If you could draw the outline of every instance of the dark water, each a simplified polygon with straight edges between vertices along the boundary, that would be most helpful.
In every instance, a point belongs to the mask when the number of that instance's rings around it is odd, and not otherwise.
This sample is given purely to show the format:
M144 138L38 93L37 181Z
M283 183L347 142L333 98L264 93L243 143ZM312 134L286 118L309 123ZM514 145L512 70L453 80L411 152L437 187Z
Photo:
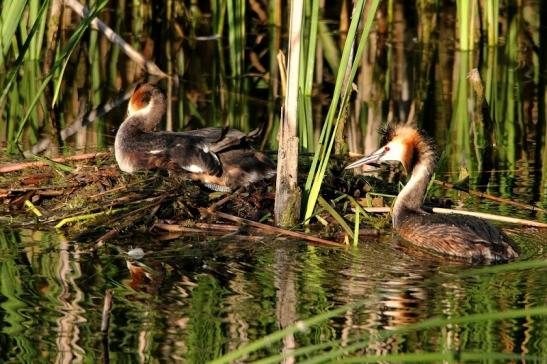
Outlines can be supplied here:
M357 354L401 353L418 351L435 352L524 353L537 356L547 355L547 316L529 316L505 320L488 320L463 324L452 324L375 339L378 334L437 316L451 317L545 306L547 302L546 232L533 229L513 228L509 232L523 250L521 258L510 264L480 269L420 254L388 233L380 237L362 239L359 246L342 249L315 247L299 241L262 239L253 242L230 238L215 240L199 237L164 240L147 236L109 242L107 246L98 248L68 240L60 232L3 229L0 233L1 360L7 362L101 362L107 356L114 362L205 362L295 322L349 303L365 301L364 305L272 344L250 356L246 360L272 355L284 350L333 341L335 346L348 344L359 338L369 338L370 342ZM139 262L145 265L148 277L130 276L126 252L135 246L144 249L146 255ZM103 300L107 289L113 290L113 305L107 343L100 333ZM521 266L536 261L535 267Z

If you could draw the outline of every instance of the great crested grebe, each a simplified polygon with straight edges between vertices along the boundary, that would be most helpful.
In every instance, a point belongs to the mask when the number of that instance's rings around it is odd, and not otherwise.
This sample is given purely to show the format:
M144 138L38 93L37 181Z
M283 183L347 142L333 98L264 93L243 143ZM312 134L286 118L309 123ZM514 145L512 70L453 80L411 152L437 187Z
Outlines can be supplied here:
M497 228L486 221L477 217L458 215L429 214L420 208L429 182L433 174L436 163L436 157L433 144L415 129L408 126L397 126L386 131L386 144L374 153L347 166L346 169L355 168L367 164L372 165L382 162L396 161L402 164L406 172L412 176L398 195L394 204L392 214L393 227L402 238L422 248L429 249L441 254L465 258L474 261L506 261L518 256L515 243Z
M146 169L162 169L178 172L188 172L192 179L201 181L206 187L216 191L228 192L240 187L245 187L255 182L274 176L276 171L275 164L264 154L254 150L249 144L249 139L254 135L247 135L237 129L212 127L184 132L159 132L155 130L166 110L165 97L159 89L150 84L142 84L136 88L129 102L128 114L118 130L115 139L115 156L120 169L128 173Z

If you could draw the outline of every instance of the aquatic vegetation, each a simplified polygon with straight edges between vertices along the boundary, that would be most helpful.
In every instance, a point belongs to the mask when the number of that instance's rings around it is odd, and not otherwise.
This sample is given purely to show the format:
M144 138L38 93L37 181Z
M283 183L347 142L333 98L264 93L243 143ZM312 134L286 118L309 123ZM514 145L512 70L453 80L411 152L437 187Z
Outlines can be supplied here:
M380 147L379 127L404 122L423 128L439 145L440 162L435 179L428 187L426 206L457 207L544 222L547 205L547 147L545 141L545 31L546 1L408 1L304 2L297 107L299 150L298 183L305 195L302 223L288 229L273 226L273 186L260 185L235 195L211 193L183 176L148 173L129 176L120 172L109 150L117 128L124 118L129 90L152 74L91 25L100 19L146 60L157 65L169 106L162 129L182 131L211 126L232 126L248 131L260 126L264 131L261 148L277 150L281 100L285 91L283 72L279 70L278 53L287 49L289 24L288 1L88 1L93 19L67 15L73 1L0 1L0 300L3 349L0 361L32 362L71 359L95 362L111 360L132 362L229 361L278 362L291 357L299 362L428 361L541 361L545 355L545 229L537 227L502 226L523 250L520 260L511 264L474 268L416 251L391 231L389 209L405 178L399 169L385 169L360 177L342 169L349 161ZM484 83L483 99L470 87L467 72L477 68ZM482 111L485 100L490 112Z
M358 68L363 51L372 25L372 21L379 1L373 1L367 12L363 22L365 25L359 41L359 45L352 63L350 63L350 56L353 51L352 45L356 39L357 29L364 7L364 1L358 1L354 10L355 15L352 20L342 55L333 95L333 99L330 104L325 123L324 123L318 143L320 148L316 150L308 175L306 183L304 187L304 200L306 206L304 216L304 221L307 221L312 216L326 170L337 134L337 129L341 121L346 115L348 104L352 90L352 83ZM345 76L349 70L348 77Z

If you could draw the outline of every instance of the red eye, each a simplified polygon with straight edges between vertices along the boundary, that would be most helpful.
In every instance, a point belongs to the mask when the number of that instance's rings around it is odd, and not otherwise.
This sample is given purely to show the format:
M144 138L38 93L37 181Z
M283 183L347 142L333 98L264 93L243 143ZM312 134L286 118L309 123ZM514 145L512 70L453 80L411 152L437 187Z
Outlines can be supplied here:
M389 146L385 146L384 148L384 152L388 152L390 150Z

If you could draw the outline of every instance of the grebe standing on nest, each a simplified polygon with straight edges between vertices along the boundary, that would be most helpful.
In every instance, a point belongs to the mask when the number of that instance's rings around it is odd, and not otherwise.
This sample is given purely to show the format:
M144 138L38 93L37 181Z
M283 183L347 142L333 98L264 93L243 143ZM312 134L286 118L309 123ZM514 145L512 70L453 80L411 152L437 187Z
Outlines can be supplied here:
M248 140L254 136L252 131L248 136L237 129L212 127L184 132L159 132L155 131L166 110L165 97L159 89L149 84L144 84L137 87L129 102L127 117L118 129L115 140L115 158L121 170L130 173L140 170L157 168L177 172L188 172L192 179L201 181L206 187L216 191L228 192L274 176L276 171L275 165L266 155L251 148Z
M429 214L420 208L429 182L433 174L436 163L436 157L432 143L426 139L414 128L407 126L398 126L386 132L387 143L377 151L347 166L347 169L354 168L367 164L375 164L379 162L398 161L411 176L408 182L400 192L397 197L393 207L392 216L393 226L402 238L420 247L432 250L438 253L479 261L506 261L518 256L515 243L497 228L484 220L473 216L455 215Z

